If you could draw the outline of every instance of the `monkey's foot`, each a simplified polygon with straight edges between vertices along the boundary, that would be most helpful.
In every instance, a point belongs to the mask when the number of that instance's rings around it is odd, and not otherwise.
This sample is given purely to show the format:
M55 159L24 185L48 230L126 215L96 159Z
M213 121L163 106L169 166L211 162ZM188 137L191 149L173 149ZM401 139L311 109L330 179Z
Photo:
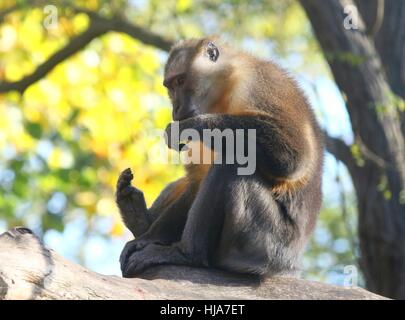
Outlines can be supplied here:
M165 244L157 240L144 239L141 237L127 242L122 251L120 256L120 260L121 268L126 263L128 259L133 253L141 250L145 248L146 246L154 244L159 245L163 245Z
M116 197L116 202L120 210L121 215L126 225L136 238L137 237L147 231L150 225L145 199L142 191L132 186L131 183L133 176L130 168L126 168L120 175L117 182Z
M134 189L138 190L139 192L141 191L137 189L132 186L131 185L131 181L132 181L134 177L132 173L130 168L126 168L120 175L117 182L116 192L117 200L130 196Z
M166 246L155 244L150 244L143 249L139 251L132 252L132 254L126 256L126 260L122 254L120 259L121 265L121 270L124 277L133 277L140 273L149 267L156 265L167 264L178 264L182 265L187 264L188 260L177 245Z
M116 195L116 201L119 207L126 210L133 211L137 210L138 211L144 212L146 208L143 192L136 188L131 185L131 182L134 176L133 175L130 168L127 168L121 173L117 182Z

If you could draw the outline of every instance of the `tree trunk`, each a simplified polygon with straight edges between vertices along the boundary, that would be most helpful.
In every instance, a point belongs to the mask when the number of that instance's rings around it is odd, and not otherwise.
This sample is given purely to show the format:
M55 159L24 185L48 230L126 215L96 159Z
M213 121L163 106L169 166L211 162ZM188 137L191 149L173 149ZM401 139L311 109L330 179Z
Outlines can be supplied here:
M49 249L45 248L38 238L33 235L31 231L25 228L16 228L0 235L0 300L7 299L136 299L140 300L155 299L385 299L360 288L343 288L295 278L276 277L260 282L257 278L232 274L216 270L202 269L188 267L170 266L152 268L143 274L142 278L126 279L115 276L107 276L98 274L85 269L62 258Z
M345 6L355 4L349 0L300 0L312 25L315 34L327 60L337 84L346 98L347 107L356 141L366 151L363 155L365 161L363 166L354 166L355 158L348 158L346 162L352 177L357 197L359 216L360 264L368 287L371 291L394 298L405 298L405 206L404 202L405 178L405 143L401 123L402 116L392 103L391 89L401 96L404 87L399 85L399 81L404 81L404 70L398 70L404 63L402 53L405 49L404 30L400 31L401 37L394 34L399 32L405 14L403 1L386 1L385 18L377 30L376 45L373 36L366 33L378 15L375 11L381 1L358 1L360 11L366 12L365 21L370 25L367 29L360 15L357 29L348 30L344 28ZM388 47L389 41L398 42Z
M405 100L405 20L405 2L394 0L371 0L367 1L361 0L357 0L356 2L367 27L368 33L374 40L375 45L381 59L391 90L397 95ZM401 112L402 134L405 135L405 112ZM383 18L379 17L378 12L380 12Z

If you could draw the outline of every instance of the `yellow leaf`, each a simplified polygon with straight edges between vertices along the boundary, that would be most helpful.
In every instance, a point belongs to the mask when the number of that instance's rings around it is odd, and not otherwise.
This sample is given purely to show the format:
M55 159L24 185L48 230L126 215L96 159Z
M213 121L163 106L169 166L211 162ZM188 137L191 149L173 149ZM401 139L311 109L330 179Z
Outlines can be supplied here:
M192 6L192 0L177 0L176 5L176 11L180 13L184 12L191 8Z
M125 226L124 226L123 222L120 221L116 221L113 225L112 229L111 230L111 235L114 236L119 236L123 235L123 234L125 230Z
M75 195L75 200L77 203L78 204L82 206L91 206L95 204L97 198L95 193L88 191L84 192L80 192Z

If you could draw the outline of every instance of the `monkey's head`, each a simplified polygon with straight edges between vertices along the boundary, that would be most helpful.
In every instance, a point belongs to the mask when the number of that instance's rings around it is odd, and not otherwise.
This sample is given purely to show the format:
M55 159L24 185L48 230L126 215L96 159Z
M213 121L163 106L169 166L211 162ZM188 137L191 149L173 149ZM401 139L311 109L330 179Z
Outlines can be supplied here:
M187 40L179 42L172 48L165 68L163 85L167 88L173 107L172 115L174 120L182 120L199 114L203 114L212 112L212 107L219 98L226 84L228 78L227 73L231 73L230 60L230 54L225 45L221 43L219 39L215 37L207 37L209 38Z

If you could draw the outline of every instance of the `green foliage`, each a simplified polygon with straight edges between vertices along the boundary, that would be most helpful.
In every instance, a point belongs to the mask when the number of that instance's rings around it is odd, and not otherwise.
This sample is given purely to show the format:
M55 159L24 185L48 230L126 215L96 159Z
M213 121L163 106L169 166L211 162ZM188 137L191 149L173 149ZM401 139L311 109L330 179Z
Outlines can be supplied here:
M350 52L326 52L324 56L328 59L335 60L349 64L353 67L357 67L361 65L367 58L367 57L360 55L354 54Z
M315 233L311 240L306 251L304 263L304 275L306 278L331 282L341 285L344 283L344 267L353 265L358 267L357 258L359 254L358 249L357 238L354 234L357 228L357 224L356 211L354 207L354 199L351 199L350 205L347 209L349 213L347 217L342 216L342 208L329 205L325 205L321 213Z
M377 188L383 195L384 199L388 200L392 197L392 193L390 189L389 188L388 184L388 180L386 176L387 175L382 175L380 179L380 181Z
M351 153L356 162L356 164L360 167L364 166L365 162L363 155L360 149L360 147L358 143L352 143L351 148Z

